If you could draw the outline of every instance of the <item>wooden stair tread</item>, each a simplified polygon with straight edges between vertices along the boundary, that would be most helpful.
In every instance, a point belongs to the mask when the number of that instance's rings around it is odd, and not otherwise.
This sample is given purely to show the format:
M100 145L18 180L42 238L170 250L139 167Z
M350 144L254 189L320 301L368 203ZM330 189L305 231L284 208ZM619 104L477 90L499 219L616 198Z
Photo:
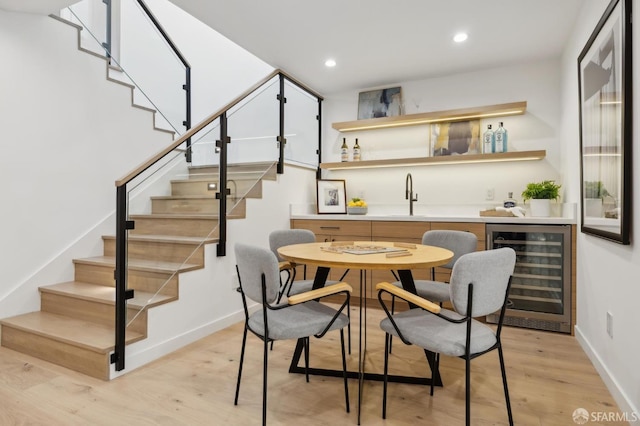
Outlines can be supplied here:
M115 334L113 326L108 326L41 311L37 311L1 320L0 324L32 333L100 353L108 353L114 349L114 338ZM126 335L126 342L131 343L145 338L143 334L127 330Z
M202 173L204 174L191 175L191 177L182 179L174 179L169 182L173 184L178 183L216 183L220 180L218 174ZM259 183L262 179L258 176L234 176L227 181L231 181L242 182L242 183L251 182ZM212 190L210 192L214 193L218 191Z
M129 216L132 219L169 219L200 220L204 219L219 220L219 214L133 214ZM227 219L236 218L242 218L242 216L231 214L227 214Z
M172 273L175 272L184 272L203 268L199 265L191 264L139 259L128 259L128 267L135 270L156 272L156 271ZM94 257L75 259L72 262L77 263L88 264L100 266L112 266L115 270L115 258L108 256L98 256Z
M256 162L236 162L227 164L228 169L251 168L263 168L266 170L272 167L277 163L273 161L260 161ZM220 167L214 164L208 165L204 165L193 165L189 166L189 170L194 170Z
M219 192L215 191L211 191L211 194L203 195L205 194L197 195L179 195L157 196L151 196L150 199L155 200L217 200L216 195Z
M236 176L240 174L254 174L264 180L276 180L277 178L276 162L258 162L254 163L243 163L227 164L227 170L228 176ZM207 174L219 174L219 172L211 170L219 170L219 167L214 165L202 165L198 166L189 166L189 172L191 176Z
M131 214L130 217L132 219L140 218L163 219L169 218L176 219L208 219L215 220L219 219L219 214L171 214L157 213L155 214Z
M207 237L196 237L182 236L143 234L131 234L127 237L129 241L161 242L165 243L188 244L200 245L201 244L209 244L218 242L219 238ZM101 238L111 240L115 240L116 237L112 235L105 235Z
M41 292L57 294L80 299L108 304L112 305L115 304L115 287L94 284L75 281L70 281L47 286L40 287ZM138 309L148 308L172 301L177 299L177 297L160 294L156 294L135 290L134 298L127 300L127 306L131 308Z
M179 195L157 196L151 196L150 199L153 200L219 200L215 197L218 192L211 191L213 192L209 195ZM244 197L234 197L228 194L227 200L234 200L241 201Z

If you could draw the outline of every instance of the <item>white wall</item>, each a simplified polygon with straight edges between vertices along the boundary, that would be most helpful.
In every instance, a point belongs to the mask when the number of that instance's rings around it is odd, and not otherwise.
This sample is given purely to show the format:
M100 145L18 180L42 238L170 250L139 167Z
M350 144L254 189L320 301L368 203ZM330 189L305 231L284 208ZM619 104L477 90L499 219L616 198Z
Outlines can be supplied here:
M144 160L171 142L171 135L152 131L153 117L151 113L131 107L131 90L107 81L105 61L77 50L77 30L49 17L0 11L0 52L4 65L0 70L0 114L3 130L0 175L4 190L0 221L4 224L0 257L3 279L0 283L0 317L39 309L37 286L73 279L72 257L100 255L103 247L98 236L106 229L114 229L109 217L115 209L115 181Z
M577 318L576 335L587 353L605 381L623 411L640 413L640 371L637 366L640 343L638 328L640 324L640 310L637 302L640 298L640 284L637 278L640 274L640 250L637 245L640 235L639 229L640 215L638 209L634 208L631 245L623 246L581 233L577 235ZM609 0L587 0L583 7L571 40L566 47L562 63L562 168L570 178L566 182L567 196L576 203L579 199L580 184L579 173L579 136L577 58L607 6ZM639 58L640 34L636 25L633 31L633 78L638 82L640 66ZM636 162L640 155L638 130L640 125L638 114L634 114L633 158ZM633 173L633 199L640 200L640 173ZM613 339L606 334L606 312L611 312L614 318ZM639 99L637 85L631 98L637 109Z
M496 128L501 120L509 132L509 151L520 151L546 149L547 159L531 162L449 165L325 172L325 177L346 179L348 196L364 196L370 204L405 204L405 177L408 171L413 175L414 191L419 194L418 209L427 209L434 205L459 204L471 205L486 204L501 204L509 192L513 192L515 198L521 201L520 195L528 182L553 179L561 183L565 180L561 170L560 103L560 60L549 61L478 71L432 79L397 83L402 89L406 113L435 111L521 101L527 101L526 115L482 120L482 130L490 123ZM340 146L344 136L351 148L357 136L362 149L362 160L427 156L429 151L429 125L403 128L340 133L331 128L331 122L350 121L356 119L358 93L350 92L330 96L325 100L323 161L340 161ZM487 201L485 194L488 188L495 189L495 201Z

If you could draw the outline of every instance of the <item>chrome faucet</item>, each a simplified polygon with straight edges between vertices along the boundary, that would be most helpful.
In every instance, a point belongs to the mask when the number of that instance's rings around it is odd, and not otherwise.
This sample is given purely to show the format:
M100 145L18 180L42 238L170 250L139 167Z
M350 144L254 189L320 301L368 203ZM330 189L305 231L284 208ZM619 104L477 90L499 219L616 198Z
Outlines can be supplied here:
M410 216L413 216L413 202L418 201L418 194L416 193L414 199L413 186L412 176L409 172L406 177L406 185L405 189L406 193L406 199L409 200L409 212Z

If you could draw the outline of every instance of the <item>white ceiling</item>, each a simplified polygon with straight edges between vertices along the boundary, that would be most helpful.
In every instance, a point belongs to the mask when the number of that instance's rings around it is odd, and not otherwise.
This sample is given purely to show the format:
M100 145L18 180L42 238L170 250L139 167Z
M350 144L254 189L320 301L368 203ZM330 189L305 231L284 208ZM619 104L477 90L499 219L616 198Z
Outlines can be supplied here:
M354 89L362 89L478 69L483 69L559 56L572 29L582 1L578 0L332 0L311 1L291 0L170 0L174 3L274 67L283 69L322 94ZM455 44L451 39L457 31L468 31L469 39L464 44ZM334 69L325 68L323 61L332 57L338 62Z
M272 66L284 70L322 94L386 86L401 82L545 59L559 56L572 29L582 0L395 0L306 0L171 0L171 1ZM0 8L35 13L51 13L77 0L0 0ZM468 31L469 39L464 44L455 44L451 38L458 31ZM331 69L324 67L324 60L334 58L338 65Z

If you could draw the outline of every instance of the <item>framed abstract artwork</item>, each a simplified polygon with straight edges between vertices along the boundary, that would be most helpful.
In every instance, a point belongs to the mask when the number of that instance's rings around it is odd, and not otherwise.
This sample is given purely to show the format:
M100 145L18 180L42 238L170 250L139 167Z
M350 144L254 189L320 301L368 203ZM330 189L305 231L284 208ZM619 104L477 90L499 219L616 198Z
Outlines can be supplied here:
M366 119L397 116L403 114L403 105L402 100L401 87L390 88L368 91L359 93L358 108L358 119Z

